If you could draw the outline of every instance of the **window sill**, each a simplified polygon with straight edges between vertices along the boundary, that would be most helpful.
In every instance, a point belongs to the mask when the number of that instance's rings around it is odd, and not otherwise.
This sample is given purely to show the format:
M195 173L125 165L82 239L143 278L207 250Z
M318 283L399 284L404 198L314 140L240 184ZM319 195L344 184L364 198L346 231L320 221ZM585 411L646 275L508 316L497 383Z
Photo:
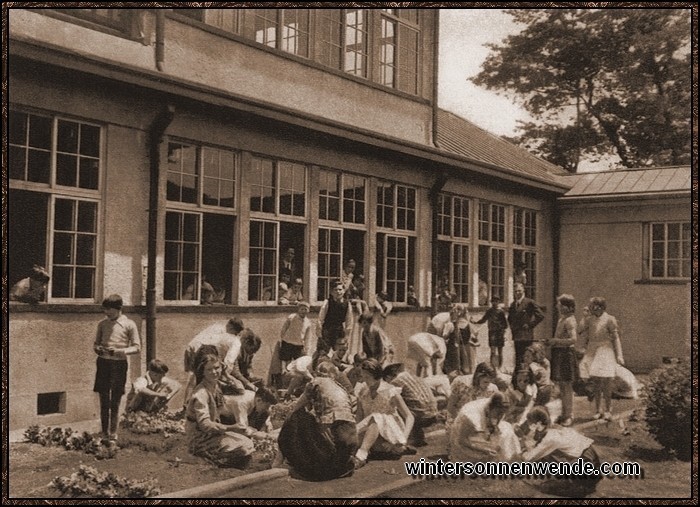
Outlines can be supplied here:
M633 284L644 285L687 285L691 283L691 279L637 279L639 280L634 280Z

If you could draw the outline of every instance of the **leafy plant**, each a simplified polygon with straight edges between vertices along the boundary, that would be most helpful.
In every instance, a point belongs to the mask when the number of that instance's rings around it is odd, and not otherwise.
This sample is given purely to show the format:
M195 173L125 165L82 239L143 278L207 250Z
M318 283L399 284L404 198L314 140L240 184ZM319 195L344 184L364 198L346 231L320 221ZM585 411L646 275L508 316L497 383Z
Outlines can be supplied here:
M689 360L683 360L671 366L658 369L653 371L643 391L646 408L646 423L652 436L665 448L674 452L678 458L686 461L690 460L692 447L691 430L692 419L691 384L691 372Z
M162 411L154 413L149 413L138 411L125 413L121 420L121 428L130 430L132 433L143 434L162 433L166 438L173 434L183 433L185 432L183 411L176 412Z
M159 495L161 491L157 484L157 480L153 479L141 481L127 479L108 472L100 472L92 467L81 465L78 471L68 476L60 476L53 479L49 485L61 491L62 495L74 497L113 498L142 498Z
M67 450L83 450L85 453L94 455L98 459L110 459L115 457L117 452L117 447L106 440L87 432L80 433L74 432L71 428L51 427L41 427L37 425L33 425L25 430L24 436L27 441L31 443L35 443L45 446L62 446Z

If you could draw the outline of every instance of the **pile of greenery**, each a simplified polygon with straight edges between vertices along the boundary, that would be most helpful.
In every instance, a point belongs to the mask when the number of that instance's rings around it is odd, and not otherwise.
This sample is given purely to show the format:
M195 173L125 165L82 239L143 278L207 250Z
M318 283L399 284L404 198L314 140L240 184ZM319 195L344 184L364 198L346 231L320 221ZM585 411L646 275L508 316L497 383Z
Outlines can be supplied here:
M115 457L118 449L116 445L98 435L94 435L88 432L74 432L71 428L51 427L41 427L37 425L32 425L24 432L24 436L27 442L39 444L43 446L61 446L68 450L81 450L88 454L94 455L96 459L110 459Z
M686 461L690 460L693 448L691 434L692 415L691 384L691 374L690 361L686 359L670 366L655 370L651 373L650 377L643 390L643 397L646 405L645 418L650 434L665 448L675 453L678 458Z
M131 480L106 472L100 472L92 467L81 465L78 471L68 476L61 476L53 479L50 485L60 491L64 496L77 497L106 498L142 498L160 495L161 490L157 485L157 480L151 479L142 481L136 480Z
M148 413L139 411L135 412L128 412L123 415L120 424L121 428L126 429L134 433L141 434L163 434L166 438L173 434L185 433L184 416L184 411L172 412L164 410L156 413Z

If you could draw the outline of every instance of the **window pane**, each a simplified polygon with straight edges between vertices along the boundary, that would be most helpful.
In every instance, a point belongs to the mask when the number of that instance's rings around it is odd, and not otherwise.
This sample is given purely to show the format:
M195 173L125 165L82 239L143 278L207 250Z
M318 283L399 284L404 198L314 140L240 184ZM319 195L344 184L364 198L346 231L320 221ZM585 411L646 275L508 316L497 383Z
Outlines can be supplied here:
M78 139L79 125L74 122L63 120L58 120L57 150L61 152L72 153L78 153Z
M30 181L42 183L49 183L50 179L50 152L30 149L29 151L28 170L27 180Z
M281 49L286 52L305 57L309 56L308 55L309 25L309 9L282 9L283 21L281 40Z
M681 275L680 262L677 260L669 260L667 263L667 276L670 277L680 277Z
M20 147L10 146L8 151L9 173L9 179L25 180L26 178L25 174L26 168L26 149Z
M53 266L51 283L52 287L52 297L57 298L68 298L73 290L73 286L71 272L71 268Z
M678 223L669 223L671 224L667 224L667 228L668 234L667 239L670 240L675 240L680 239L680 224Z
M653 243L652 244L652 258L655 259L663 259L665 256L665 247L664 243L660 242L655 242Z
M653 261L652 264L652 276L657 277L663 277L664 275L664 262L662 261Z
M66 231L70 231L74 230L74 214L75 202L67 199L56 199L55 203L54 226L56 230Z
M93 268L76 268L75 293L75 298L91 298L93 294L94 278L95 273Z
M57 154L56 183L60 185L75 187L77 186L77 157L73 155Z
M367 43L367 37L368 31L367 20L368 12L364 9L347 9L345 21L345 59L344 68L346 72L356 76L367 77L367 60L368 56Z
M27 144L27 128L28 116L27 114L10 110L8 121L8 133L9 143L24 146Z
M78 217L77 230L83 232L96 232L97 216L97 207L96 203L84 201L80 201L78 205Z
M341 17L342 11L339 9L323 9L317 11L318 21L317 35L319 42L319 49L316 53L315 58L319 63L336 69L340 69L341 55L341 41L342 21Z
M99 127L84 124L81 126L80 139L80 154L97 158L99 155L100 131Z
M29 130L29 146L31 147L49 150L51 149L52 141L52 118L30 115Z
M74 256L73 247L73 234L67 233L54 233L53 258L53 264L72 264Z
M653 224L652 227L652 239L655 240L665 240L664 224Z
M277 25L277 13L275 9L251 9L253 16L254 14L255 32L255 40L256 42L273 48L276 47Z
M80 161L79 186L81 188L98 190L99 166L99 161L95 159L81 158Z

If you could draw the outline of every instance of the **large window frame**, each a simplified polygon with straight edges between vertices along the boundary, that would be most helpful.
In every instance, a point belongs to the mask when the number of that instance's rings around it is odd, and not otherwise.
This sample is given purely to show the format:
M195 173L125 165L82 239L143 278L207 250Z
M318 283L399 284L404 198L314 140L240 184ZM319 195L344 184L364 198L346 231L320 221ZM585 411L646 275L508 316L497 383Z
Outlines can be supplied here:
M421 30L418 18L420 14L418 9L380 9L379 14L379 32L378 75L374 80L385 86L415 95L419 95L419 77L421 46Z
M524 265L524 272L526 279L525 288L525 292L528 298L536 299L537 295L537 238L538 232L537 211L516 207L513 211L513 268L515 273L519 264Z
M238 214L238 200L241 154L236 150L211 144L171 137L166 144L166 212L163 300L171 304L199 304L202 300L203 279L216 291L212 296L219 302L230 301L234 286L234 229ZM211 256L222 256L222 264L228 264L232 268L218 267ZM182 183L189 182L189 186Z
M377 290L387 291L395 303L407 304L409 287L414 286L416 255L416 222L420 212L418 198L418 189L401 183L384 180L377 180L375 185L376 195L377 257L376 261L377 283Z
M472 200L467 197L444 193L440 193L438 197L437 210L438 215L437 226L437 233L438 241L446 246L447 254L440 254L438 261L438 274L447 269L450 284L449 289L455 292L457 302L468 304L471 299L471 250L472 246L471 235L471 213Z
M33 234L42 241L41 251L36 251L32 254L42 258L24 259L11 254L10 263L13 267L10 284L28 275L32 263L43 265L49 273L50 279L45 297L48 302L95 303L101 289L101 226L104 147L104 127L98 123L75 118L62 114L35 111L22 108L10 108L8 135L8 164L10 196L23 196L41 204L42 217L35 217L20 205L8 208L10 227L21 233ZM14 265L21 265L16 275ZM23 238L14 238L19 244Z

